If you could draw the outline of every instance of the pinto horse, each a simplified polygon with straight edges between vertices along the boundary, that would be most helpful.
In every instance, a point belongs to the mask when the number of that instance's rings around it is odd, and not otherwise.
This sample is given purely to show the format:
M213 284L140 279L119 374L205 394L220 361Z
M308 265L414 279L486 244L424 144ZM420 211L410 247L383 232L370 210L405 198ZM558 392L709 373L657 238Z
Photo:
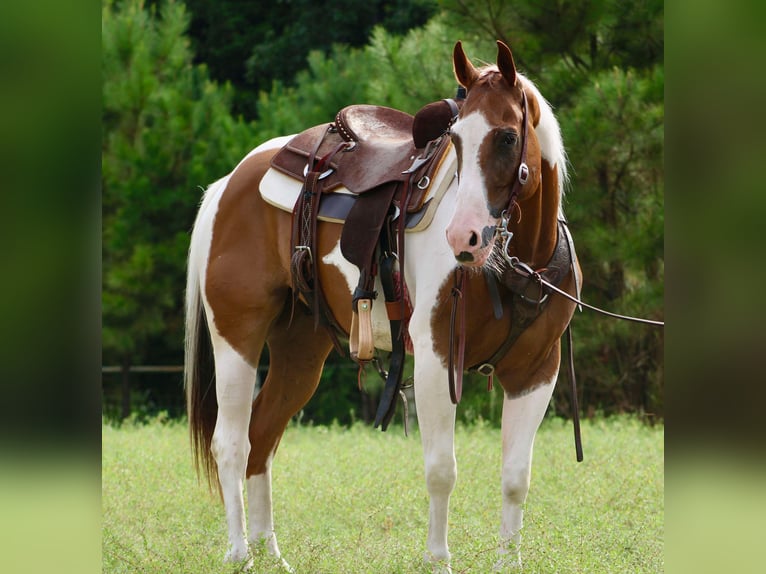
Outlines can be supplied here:
M426 558L437 572L451 572L447 530L449 500L457 479L454 437L456 406L449 395L448 368L456 345L449 331L457 268L464 278L459 293L466 305L462 330L465 365L484 365L507 340L514 318L509 262L520 261L533 271L545 268L559 242L566 160L560 129L548 103L531 82L516 71L510 48L498 41L497 64L475 69L458 41L453 52L454 74L467 93L459 114L448 129L458 166L426 230L404 234L407 256L402 269L412 308L408 329L414 361L414 387L430 502ZM327 330L317 329L310 313L293 308L291 265L291 214L265 202L258 190L274 155L291 138L283 136L255 148L231 173L207 188L194 226L188 261L185 380L192 446L199 470L221 491L228 525L229 546L225 561L248 561L251 543L264 547L288 570L279 549L273 523L271 468L285 426L313 395L333 343ZM560 339L576 306L561 296L552 295L533 320L490 367L504 389L502 420L502 500L498 570L519 566L523 506L528 493L534 437L550 401L560 365ZM349 334L352 318L351 292L360 274L339 252L342 224L320 221L317 231L316 266L328 305L341 328ZM392 343L385 314L373 313L375 347L390 351ZM575 295L580 273L570 240L571 264L558 282L561 289ZM256 371L264 344L269 344L270 367L263 386L253 401ZM490 280L497 280L502 314L494 318ZM247 527L243 490L247 491Z

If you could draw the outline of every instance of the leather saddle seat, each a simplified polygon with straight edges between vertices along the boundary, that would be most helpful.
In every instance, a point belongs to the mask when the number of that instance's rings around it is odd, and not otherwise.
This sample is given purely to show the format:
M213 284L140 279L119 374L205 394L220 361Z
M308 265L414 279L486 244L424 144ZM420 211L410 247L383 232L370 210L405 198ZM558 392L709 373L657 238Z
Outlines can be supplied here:
M412 137L413 116L401 111L386 107L369 105L355 105L342 108L335 117L335 126L344 141L352 143L353 147L346 154L346 160L340 168L343 181L352 192L361 193L390 181L404 181L409 176L405 173L418 155Z
M345 107L338 112L334 123L321 124L296 135L272 160L272 166L279 171L299 180L303 180L308 170L308 161L311 154L318 160L344 142L350 145L333 156L322 176L324 194L329 193L343 187L355 195L360 195L389 183L406 181L411 175L408 171L424 150L416 149L412 134L414 117L404 112L387 107L361 104ZM406 213L414 213L422 207L428 186L414 185ZM448 138L444 138L441 147L431 153L442 154L446 151ZM436 166L439 162L437 156L432 164Z

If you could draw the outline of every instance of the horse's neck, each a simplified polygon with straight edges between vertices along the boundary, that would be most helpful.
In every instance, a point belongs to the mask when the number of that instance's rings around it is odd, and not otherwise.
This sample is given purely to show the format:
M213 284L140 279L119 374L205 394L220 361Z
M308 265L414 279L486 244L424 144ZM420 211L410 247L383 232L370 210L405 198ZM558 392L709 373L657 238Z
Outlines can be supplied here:
M541 188L529 198L520 202L511 217L510 229L514 234L511 244L511 253L535 269L545 266L552 256L557 240L557 222L560 200L558 193L544 193Z

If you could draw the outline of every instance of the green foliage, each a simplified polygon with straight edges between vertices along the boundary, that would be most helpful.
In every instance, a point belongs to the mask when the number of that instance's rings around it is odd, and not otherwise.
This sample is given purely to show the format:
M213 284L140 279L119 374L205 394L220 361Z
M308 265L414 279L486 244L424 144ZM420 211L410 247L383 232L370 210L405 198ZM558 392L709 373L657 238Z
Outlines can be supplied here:
M337 57L340 52L336 45L358 48L365 45L373 26L381 25L392 32L402 34L412 27L423 25L435 11L435 2L431 0L370 0L363 2L352 0L332 0L321 2L310 0L292 0L285 2L242 2L238 0L186 0L193 17L190 34L200 59L209 65L214 78L232 83L236 88L235 109L249 118L261 117L257 104L259 92L271 90L273 80L288 86L295 85L296 75L307 67L307 58L316 51L323 57Z
M384 434L357 423L350 428L292 426L287 429L273 467L274 518L281 552L297 572L328 572L405 573L430 571L422 561L427 533L428 504L419 435L405 438L397 427ZM536 438L533 476L525 514L522 549L525 571L568 573L654 573L663 571L663 427L647 427L631 417L584 422L585 462L574 461L570 424L554 419L545 420ZM222 562L227 542L224 511L220 501L198 482L190 458L187 429L183 424L157 422L146 425L103 426L102 489L102 572L112 574L121 572L186 573L234 572L239 570ZM450 502L450 544L455 572L490 572L494 562L500 516L501 437L498 430L482 425L458 426L455 436L459 478ZM267 556L257 555L253 572L271 571Z
M166 350L180 350L182 343L182 303L188 234L201 194L201 188L229 171L249 146L248 126L232 119L228 111L229 89L210 82L205 67L192 65L192 55L185 34L189 18L182 4L169 0L147 10L141 0L105 1L102 12L103 120L102 160L103 219L103 347L105 357L113 361L129 355L135 363L148 357L150 341L160 341Z
M423 27L414 29L403 36L392 34L382 27L375 27L365 51L371 67L375 72L367 88L367 100L414 114L427 103L454 95L456 84L452 71L451 57L454 41L442 18L436 16Z
M382 27L375 27L368 46L358 49L335 45L328 56L317 50L308 55L307 68L297 73L291 86L279 80L274 81L269 92L261 92L258 101L258 119L256 125L259 139L266 139L300 131L308 126L331 121L338 110L352 103L366 103L389 106L414 114L426 103L454 94L455 83L451 70L451 52L453 44L444 26L437 18L421 29L414 29L404 37L391 34ZM426 60L419 57L424 51L430 55Z
M664 42L663 35L664 3L660 0L639 0L631 2L619 2L612 0L585 0L577 2L562 2L558 0L524 0L510 3L503 0L439 0L449 25L468 39L493 44L495 39L501 39L512 48L517 65L532 76L547 80L549 75L548 70L563 65L570 76L569 80L582 81L592 72L613 67L650 67L663 57ZM552 83L544 83L541 87L551 100L561 102L566 99L566 92Z
M333 121L336 112L350 102L362 102L365 98L365 87L372 73L360 50L335 46L328 57L318 51L311 52L308 58L308 68L298 73L295 79L295 87L287 86L281 81L275 80L269 93L261 92L258 101L258 119L256 123L259 138L263 140L282 135L299 132L310 126Z
M575 105L560 115L570 160L575 168L572 193L567 202L567 210L577 242L580 262L585 274L584 295L591 303L626 314L661 319L663 315L664 245L664 187L663 142L664 138L663 67L659 65L647 71L613 69L599 73L578 92ZM656 329L608 320L590 315L577 315L574 322L577 338L576 357L588 404L605 405L609 410L640 409L659 414L663 411L662 391L663 383L662 332Z

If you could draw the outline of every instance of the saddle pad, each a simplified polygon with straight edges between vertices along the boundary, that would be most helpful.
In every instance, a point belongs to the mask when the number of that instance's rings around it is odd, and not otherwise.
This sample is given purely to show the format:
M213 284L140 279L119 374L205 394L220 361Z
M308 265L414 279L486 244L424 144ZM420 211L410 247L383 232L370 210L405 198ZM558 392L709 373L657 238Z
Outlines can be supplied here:
M456 175L457 161L453 146L450 144L447 151L440 160L440 164L435 171L436 175L431 182L422 207L419 211L408 215L406 232L422 231L430 225L434 213L444 194ZM292 212L303 185L302 182L274 168L270 168L261 180L259 190L264 200L271 205L288 212ZM343 223L357 196L341 185L333 189L332 193L323 194L320 203L319 220L335 223Z

